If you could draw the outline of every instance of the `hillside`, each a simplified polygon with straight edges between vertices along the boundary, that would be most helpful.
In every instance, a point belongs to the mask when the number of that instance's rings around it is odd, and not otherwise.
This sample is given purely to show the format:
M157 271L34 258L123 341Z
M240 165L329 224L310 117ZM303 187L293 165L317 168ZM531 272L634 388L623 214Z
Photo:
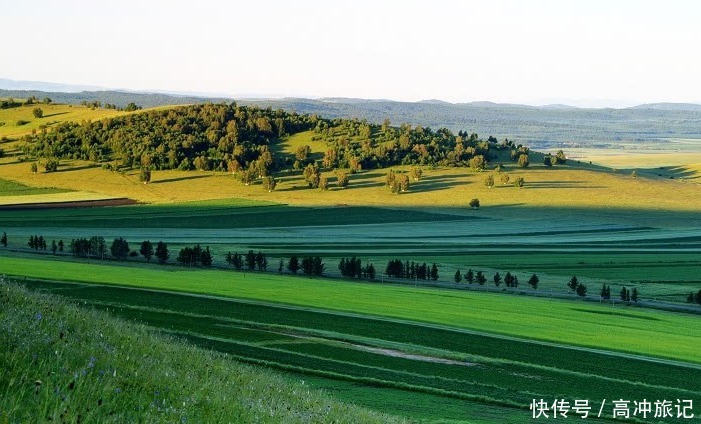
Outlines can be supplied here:
M161 423L184 422L369 422L383 423L400 421L390 417L340 403L308 390L302 382L284 378L261 368L254 368L234 361L225 355L199 349L136 324L124 322L105 313L83 309L57 297L33 293L0 278L0 338L3 342L0 354L0 384L4 389L0 401L1 418L9 422L35 422L45 420L63 422L140 422Z
M455 132L462 129L501 139L517 139L537 149L555 146L608 146L633 145L644 148L670 148L665 140L677 138L701 138L699 104L652 104L620 109L584 109L561 105L548 105L540 107L479 102L455 104L440 101L406 102L339 98L317 99L288 98L284 99L237 99L238 103L321 115L328 118L349 118L366 119L373 124L381 124L386 118L396 125L407 123L438 128L445 127ZM24 98L33 95L41 99L47 95L57 102L78 104L82 101L108 103L123 107L132 102L144 107L226 101L230 99L148 93L137 93L114 91L88 91L76 93L61 93L13 90L0 90L0 97Z

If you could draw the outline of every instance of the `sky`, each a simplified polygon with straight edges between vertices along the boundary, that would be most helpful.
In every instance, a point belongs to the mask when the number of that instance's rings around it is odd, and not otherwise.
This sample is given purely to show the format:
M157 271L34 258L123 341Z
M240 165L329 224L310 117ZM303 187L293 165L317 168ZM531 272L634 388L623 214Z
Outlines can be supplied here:
M0 78L98 86L110 88L219 94L240 97L347 97L412 101L436 99L452 102L486 101L540 105L558 103L589 107L619 107L656 102L701 102L701 56L697 47L701 37L701 2L693 0L628 1L624 0L542 0L318 1L314 0L218 1L208 0L186 1L72 1L35 0L31 1L6 1L1 10L3 35Z

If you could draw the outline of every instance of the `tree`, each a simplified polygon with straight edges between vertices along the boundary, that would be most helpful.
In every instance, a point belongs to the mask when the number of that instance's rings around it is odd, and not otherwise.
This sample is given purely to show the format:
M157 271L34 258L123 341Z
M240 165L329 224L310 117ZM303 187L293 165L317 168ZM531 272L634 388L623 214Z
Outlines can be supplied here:
M485 284L487 280L482 271L477 271L475 279L476 281L479 285L483 285Z
M255 270L256 266L256 255L253 250L249 250L245 258L246 268L250 271L251 271Z
M303 174L307 183L310 188L318 188L319 184L320 177L318 167L314 164L309 164L304 170Z
M514 186L520 189L521 188L524 186L525 182L524 178L520 176L514 180Z
M631 299L632 301L637 303L639 299L639 293L637 289L638 288L633 288L632 292L631 293Z
M135 111L141 109L141 107L132 102L129 102L125 108L125 111L130 112Z
M297 148L295 152L295 159L303 163L307 161L311 153L311 149L309 145L305 145Z
M518 165L523 168L525 168L529 166L529 156L526 154L520 154L518 158Z
M34 117L38 119L42 118L43 116L43 111L41 108L37 107L38 108L34 108L32 112Z
M266 271L267 269L268 264L266 256L263 253L259 251L256 255L256 266L259 271Z
M276 188L277 182L275 178L271 176L266 176L263 180L263 186L268 192L272 192Z
M430 278L434 281L436 281L439 277L437 265L434 263L433 262L430 272Z
M158 263L162 265L166 263L169 257L169 252L166 244L161 241L159 241L156 247L155 251L155 255L158 261Z
M414 181L419 181L421 178L423 173L421 169L417 167L412 167L410 173L411 171L411 176Z
M529 286L530 284L534 290L537 289L539 283L539 279L536 274L533 274L530 278L528 282Z
M578 284L578 280L576 276L573 276L567 285L572 291L576 291L579 283Z
M470 284L472 284L474 281L474 274L472 270L473 269L468 269L468 271L465 275L465 280Z
M298 272L300 268L298 257L293 255L290 258L287 266L288 270L294 274Z
M59 240L58 244L59 252L63 252L64 250L64 244L63 240Z
M200 252L200 259L202 266L206 267L210 267L212 264L213 259L209 246L206 246L206 248Z
M621 289L620 294L620 299L623 301L629 301L630 299L630 295L628 290L625 286Z
M493 280L495 284L496 287L499 287L502 281L502 279L499 273L497 271L493 277Z
M388 187L392 188L396 180L396 174L393 169L389 169L386 175L386 183Z
M153 245L150 241L146 240L141 243L140 250L141 255L142 255L149 263L152 258L154 253Z
M58 249L58 246L55 240L52 240L51 251L52 249L52 254L54 254L55 255Z
M401 192L409 192L410 182L409 176L405 174L400 176L399 181L400 188Z
M317 276L321 276L324 272L325 266L322 260L319 256L315 256L312 260L312 274Z
M544 156L544 165L548 166L549 167L553 166L553 157L549 154L548 154Z
M129 249L128 242L124 238L121 237L114 239L114 240L110 248L111 255L117 259L122 260L126 259L129 254Z
M59 165L59 161L54 158L50 158L45 161L43 165L46 173L55 172L57 171Z
M695 297L693 292L690 292L688 296L687 297L687 303L694 303L695 301Z
M604 283L601 289L600 294L600 295L602 299L606 300L610 299L610 287L609 287L605 284Z
M255 179L254 171L253 171L249 169L245 169L247 170L243 170L240 174L240 178L243 183L247 186L251 184Z
M319 179L319 189L322 191L327 191L329 186L328 179L326 176L322 175Z
M701 289L696 293L695 297L696 303L701 304Z
M349 183L349 179L347 173L340 171L338 172L337 173L337 184L339 188L343 189L347 188L347 187Z
M3 247L7 247L8 241L6 232L3 232L2 236L0 238L0 243Z
M491 189L494 185L494 179L493 175L487 175L484 181L485 186L486 186Z
M472 158L469 160L470 167L478 171L480 171L484 170L486 166L486 162L484 156L482 155L477 155Z
M514 276L509 272L507 271L506 275L504 277L504 282L507 287L513 287L514 280Z
M284 269L284 259L280 258L279 263L278 269L278 273L282 274Z
M151 172L150 168L146 167L142 168L141 167L140 176L140 182L144 182L142 183L147 184L151 181Z
M567 160L566 156L562 150L558 150L555 157L555 164L564 164L568 161Z
M474 198L470 200L469 205L471 209L477 209L480 207L480 203L479 199L475 198Z
M583 284L578 284L576 288L576 294L582 297L586 296L587 291L587 287Z
M31 172L36 174L38 171L38 167L36 162L32 162L30 166L30 170Z
M462 276L460 270L457 270L454 277L454 281L457 283L459 283L461 282L463 277Z
M500 181L501 181L503 185L507 185L509 182L510 178L509 174L505 173L501 173L500 176Z

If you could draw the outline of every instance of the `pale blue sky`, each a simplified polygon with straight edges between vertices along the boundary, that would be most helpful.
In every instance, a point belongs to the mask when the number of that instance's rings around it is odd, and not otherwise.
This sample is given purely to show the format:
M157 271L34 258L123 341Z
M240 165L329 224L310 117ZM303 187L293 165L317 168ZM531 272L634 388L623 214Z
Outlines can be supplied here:
M620 106L648 102L701 102L701 54L698 47L701 36L701 2L674 0L646 1L600 0L468 1L263 1L70 1L7 1L1 6L3 35L0 78L81 84L130 89L154 89L248 96L336 96L403 100L440 99L453 102L488 101L539 104L560 102L584 106Z

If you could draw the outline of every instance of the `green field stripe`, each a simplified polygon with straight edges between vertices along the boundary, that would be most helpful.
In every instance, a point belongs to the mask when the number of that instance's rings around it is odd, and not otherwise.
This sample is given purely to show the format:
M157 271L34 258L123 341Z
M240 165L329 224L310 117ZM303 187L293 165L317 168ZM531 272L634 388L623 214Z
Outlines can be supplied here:
M500 336L490 335L384 318L375 318L339 312L333 312L255 302L184 295L180 294L103 286L78 285L73 295L80 299L94 300L105 299L118 299L132 305L177 310L180 314L187 312L216 315L218 320L227 319L237 319L267 325L283 324L288 327L311 328L318 330L416 345L422 345L463 354L514 362L540 364L546 357L550 368L590 373L622 380L636 381L653 386L683 387L698 390L701 385L698 379L689 377L695 374L701 375L701 368L688 364L678 364L625 355L618 355L603 351L589 350L540 343ZM659 382L659 375L664 375L664 385ZM72 295L64 289L63 294Z

